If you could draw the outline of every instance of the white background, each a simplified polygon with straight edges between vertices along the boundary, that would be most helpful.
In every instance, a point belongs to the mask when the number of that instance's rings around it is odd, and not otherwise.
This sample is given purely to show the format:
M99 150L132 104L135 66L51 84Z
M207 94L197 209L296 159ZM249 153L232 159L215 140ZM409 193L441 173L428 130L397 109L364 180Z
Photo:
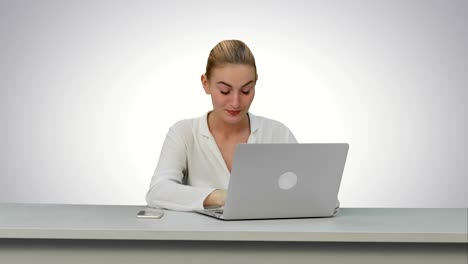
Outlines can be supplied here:
M256 57L259 76L252 113L281 121L292 130L300 142L348 142L350 149L339 196L342 207L468 207L467 181L467 123L468 1L141 1L0 1L0 202L112 204L142 204L168 128L179 119L201 116L211 108L211 101L203 92L200 81L210 49L222 39L241 39L248 44Z

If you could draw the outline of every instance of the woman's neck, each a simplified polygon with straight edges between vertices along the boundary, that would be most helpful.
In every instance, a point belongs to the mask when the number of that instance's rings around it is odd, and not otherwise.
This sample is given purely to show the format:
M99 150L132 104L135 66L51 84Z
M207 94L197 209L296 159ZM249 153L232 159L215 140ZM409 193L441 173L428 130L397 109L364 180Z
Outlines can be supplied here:
M208 120L208 127L211 133L218 135L223 135L223 137L230 137L238 135L247 131L250 133L250 123L249 116L246 114L244 118L240 122L236 124L230 124L225 122L220 118L213 112L209 112L207 120Z

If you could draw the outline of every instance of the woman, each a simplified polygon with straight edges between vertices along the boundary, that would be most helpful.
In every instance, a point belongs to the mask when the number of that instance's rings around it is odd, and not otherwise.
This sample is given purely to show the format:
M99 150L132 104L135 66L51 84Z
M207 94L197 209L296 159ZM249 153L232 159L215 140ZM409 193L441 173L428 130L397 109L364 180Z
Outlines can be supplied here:
M211 96L213 109L201 117L179 121L170 128L162 148L158 164L154 173L146 199L148 206L187 211L194 210L201 210L208 206L224 205L236 145L240 143L295 143L296 139L289 129L279 122L249 113L249 109L255 94L255 87L258 76L254 57L250 50L241 40L226 40L217 44L211 51L209 55L205 73L201 77L201 82L206 94Z

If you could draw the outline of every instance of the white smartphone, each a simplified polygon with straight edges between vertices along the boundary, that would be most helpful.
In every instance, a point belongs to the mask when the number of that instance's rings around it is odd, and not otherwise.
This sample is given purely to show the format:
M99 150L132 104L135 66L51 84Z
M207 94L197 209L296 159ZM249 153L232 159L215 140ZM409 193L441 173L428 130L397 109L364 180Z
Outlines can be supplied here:
M137 213L136 217L138 218L155 219L159 219L163 217L164 216L164 212L163 210L153 209L145 209L147 210L142 210Z

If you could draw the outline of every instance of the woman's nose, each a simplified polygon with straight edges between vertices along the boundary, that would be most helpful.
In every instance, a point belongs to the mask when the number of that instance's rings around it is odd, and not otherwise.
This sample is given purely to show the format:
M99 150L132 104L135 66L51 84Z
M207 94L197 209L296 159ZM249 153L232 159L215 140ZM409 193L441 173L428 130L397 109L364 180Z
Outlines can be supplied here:
M231 104L233 108L238 108L240 105L240 97L238 93L233 93L231 101Z

